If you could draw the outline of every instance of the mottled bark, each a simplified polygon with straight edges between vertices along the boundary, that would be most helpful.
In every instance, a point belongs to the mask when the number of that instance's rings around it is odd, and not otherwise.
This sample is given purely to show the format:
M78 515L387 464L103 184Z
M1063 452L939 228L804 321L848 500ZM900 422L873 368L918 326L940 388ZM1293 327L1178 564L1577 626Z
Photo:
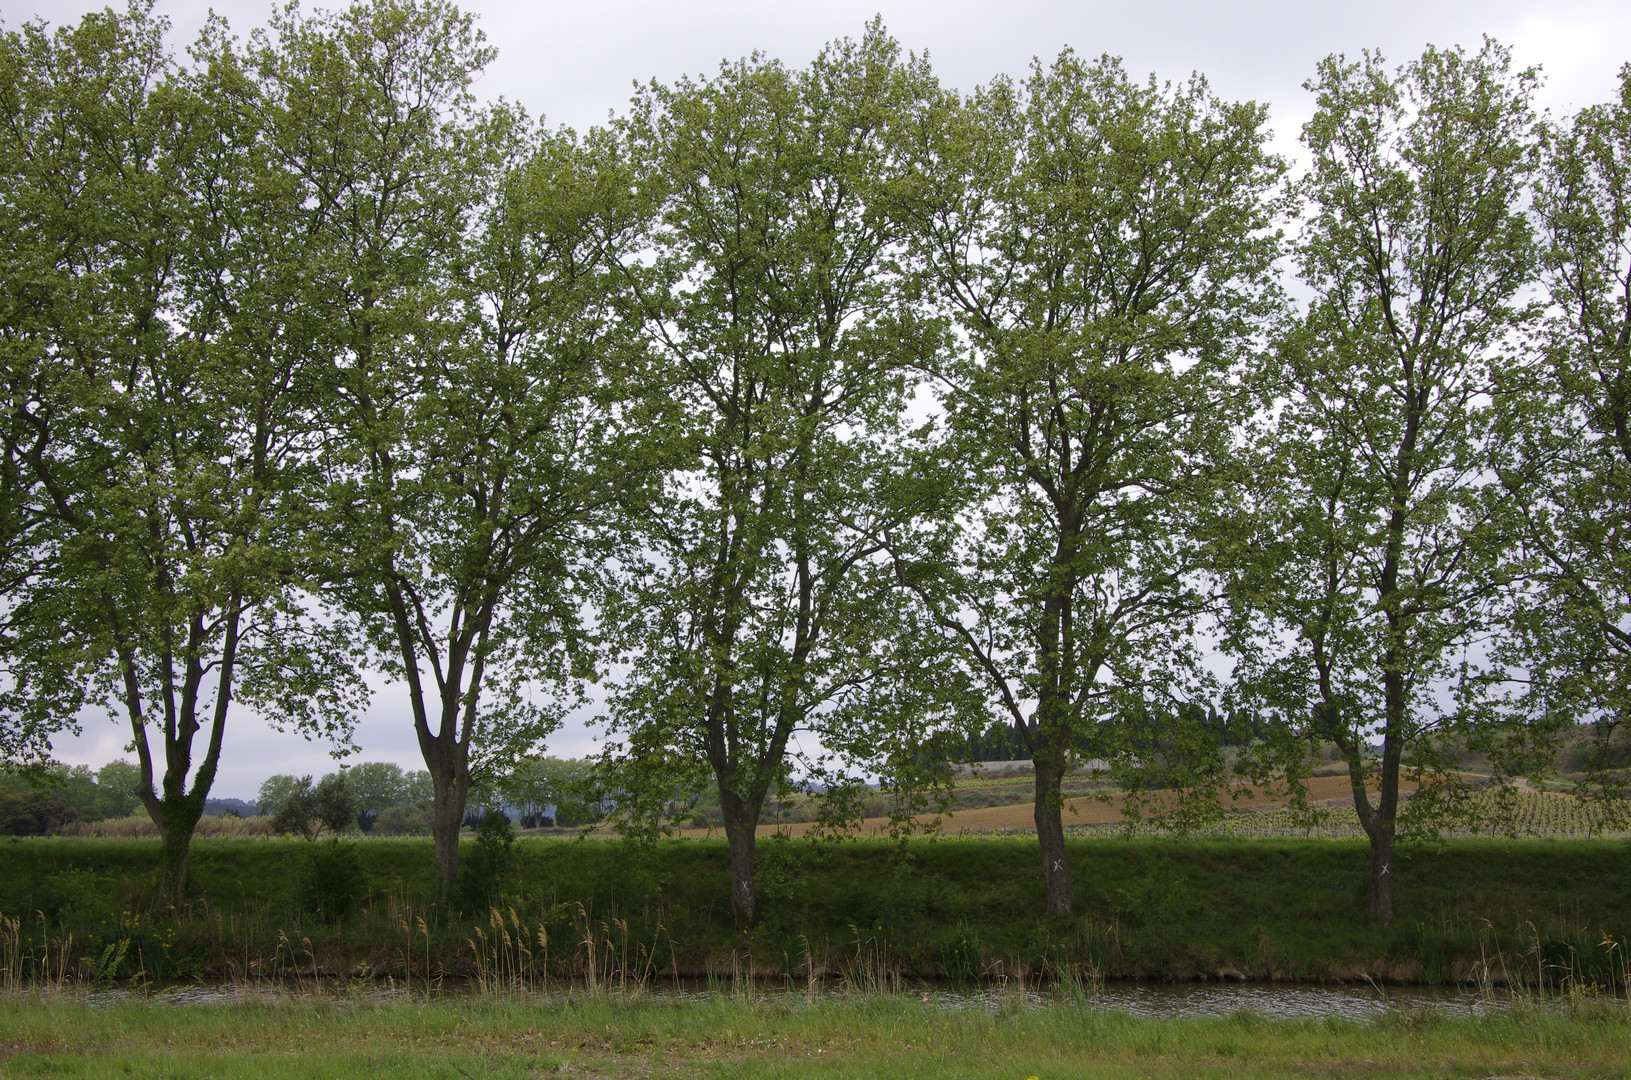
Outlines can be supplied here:
M1038 754L1033 760L1035 775L1035 819L1042 858L1047 912L1051 915L1069 915L1074 904L1062 820L1062 781L1064 770L1062 761L1051 761Z
M431 825L434 847L438 897L444 903L453 898L457 886L459 866L458 861L459 841L467 799L467 786L459 784L456 778L439 776L433 770L432 777L434 796Z
M756 834L761 804L747 800L721 787L721 804L729 848L729 868L732 909L737 927L745 929L752 925L757 916L758 906L754 877L756 870Z
M1385 924L1391 924L1394 919L1394 821L1378 822L1378 829L1370 836L1370 874L1369 907L1372 914Z

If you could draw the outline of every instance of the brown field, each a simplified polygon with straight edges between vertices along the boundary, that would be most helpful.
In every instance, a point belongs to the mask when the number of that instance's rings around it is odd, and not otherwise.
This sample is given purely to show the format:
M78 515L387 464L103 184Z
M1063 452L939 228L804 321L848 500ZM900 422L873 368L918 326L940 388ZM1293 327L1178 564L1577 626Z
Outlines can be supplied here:
M1028 801L1016 804L965 809L940 815L924 814L911 819L918 825L931 826L938 817L942 834L1035 828L1034 805ZM1087 796L1064 799L1063 818L1065 826L1123 822L1126 797L1119 793L1102 799ZM1225 804L1236 809L1265 809L1290 802L1284 789L1253 785L1222 795ZM1340 776L1313 777L1306 782L1309 802L1318 805L1350 805L1353 793L1348 777ZM760 825L758 832L762 837L781 831L800 837L815 827L813 823ZM891 826L887 818L865 818L858 830L863 834L885 834ZM1143 814L1147 816L1166 800L1159 792L1147 796ZM700 837L723 833L720 829L682 829L678 835ZM1412 781L1400 780L1401 792L1413 792L1419 785Z
M94 822L77 822L59 828L55 834L63 836L133 838L153 839L161 835L157 827L145 813L140 812L130 817L98 820ZM195 837L265 837L271 835L270 820L264 816L245 818L221 815L201 817L194 831Z

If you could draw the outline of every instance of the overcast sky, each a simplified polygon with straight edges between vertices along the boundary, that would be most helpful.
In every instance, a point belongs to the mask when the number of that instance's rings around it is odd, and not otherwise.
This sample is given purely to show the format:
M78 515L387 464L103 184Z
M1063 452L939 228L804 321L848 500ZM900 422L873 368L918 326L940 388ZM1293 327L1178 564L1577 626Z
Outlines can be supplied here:
M1611 98L1620 66L1631 59L1631 3L1511 0L1376 0L1363 4L1175 0L1050 2L1039 0L902 2L843 0L787 5L721 0L703 3L608 0L599 4L479 0L467 4L499 54L476 88L479 97L508 97L555 123L586 129L624 107L635 83L711 73L723 62L759 51L795 67L809 61L829 39L858 35L875 13L905 49L928 54L941 82L967 91L1001 73L1022 77L1034 56L1050 60L1066 45L1089 57L1107 53L1121 57L1130 72L1177 80L1198 70L1221 96L1269 102L1281 152L1294 155L1298 131L1312 110L1302 84L1322 56L1377 49L1395 63L1413 58L1428 44L1476 49L1485 34L1510 46L1519 65L1539 65L1546 80L1538 103L1559 115ZM335 768L326 746L271 732L253 716L237 710L229 724L215 795L252 798L264 777L276 772L321 773ZM401 687L381 687L356 736L363 752L349 760L388 760L421 768ZM158 11L170 18L178 47L192 39L212 5L241 37L263 22L271 7L259 0L219 0L215 3L159 0ZM96 766L120 755L129 733L104 719L88 717L83 737L57 740L58 759ZM8 30L35 16L53 25L72 21L101 4L19 0L0 16ZM554 739L550 752L574 757L593 749L589 734L577 724Z

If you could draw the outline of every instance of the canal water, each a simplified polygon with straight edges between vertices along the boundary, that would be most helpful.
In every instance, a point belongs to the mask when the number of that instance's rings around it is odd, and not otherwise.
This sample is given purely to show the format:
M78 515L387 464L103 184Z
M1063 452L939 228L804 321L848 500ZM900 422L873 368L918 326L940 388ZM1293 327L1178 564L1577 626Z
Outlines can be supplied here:
M926 1006L953 1012L1069 1009L1115 1011L1146 1018L1226 1017L1246 1013L1270 1019L1336 1018L1368 1022L1392 1013L1422 1011L1476 1016L1541 1001L1529 995L1515 997L1504 992L1480 993L1469 987L1392 987L1367 984L1185 983L1110 982L1087 991L941 984L903 985L898 993L870 995L920 1001ZM430 989L370 983L327 983L320 985L197 984L145 990L109 989L84 992L91 1004L144 1000L182 1005L291 1004L321 1000L334 1003L381 1004L406 1001L453 1000L474 995L475 985L448 979ZM862 999L868 996L831 987L808 990L779 983L732 991L728 985L683 982L651 984L637 993L612 992L609 996L675 1004L700 1003L730 997L795 1008ZM584 996L581 990L546 993L521 991L514 995L547 1008L551 1003Z

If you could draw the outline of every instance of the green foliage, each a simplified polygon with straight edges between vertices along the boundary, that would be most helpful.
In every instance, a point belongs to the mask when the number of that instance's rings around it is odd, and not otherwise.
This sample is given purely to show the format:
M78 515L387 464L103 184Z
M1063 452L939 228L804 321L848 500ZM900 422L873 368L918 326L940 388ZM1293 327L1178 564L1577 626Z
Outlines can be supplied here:
M1401 68L1331 57L1317 68L1296 262L1312 301L1291 319L1271 277L1288 217L1261 105L1220 101L1200 77L1169 85L1070 53L959 99L874 23L799 70L754 56L706 78L646 87L612 130L551 130L508 103L478 108L471 87L493 55L469 17L443 0L368 0L331 14L282 9L245 44L215 20L179 59L150 3L0 33L0 768L47 786L0 789L0 829L34 833L143 808L162 831L168 900L183 901L188 844L217 771L230 702L344 743L369 661L405 686L427 772L374 762L322 780L271 777L260 796L281 831L341 834L364 809L387 831L432 830L442 895L476 906L510 880L510 844L482 831L457 894L459 823L471 791L587 823L609 806L645 841L683 817L720 822L733 839L726 886L740 924L800 898L787 845L754 855L764 812L815 780L827 794L799 802L827 828L882 805L903 829L944 791L957 747L1033 760L1050 912L1074 910L1059 806L1071 754L1109 758L1131 805L1198 829L1217 817L1212 792L1235 764L1299 783L1325 744L1381 790L1355 810L1386 870L1404 774L1447 780L1468 752L1502 777L1543 770L1561 740L1586 789L1624 806L1631 586L1622 553L1631 502L1631 65L1617 101L1583 111L1543 144L1528 101L1535 82L1500 48L1432 50ZM605 768L536 757L550 731L613 661ZM66 770L48 761L49 738L99 710L123 716L137 761ZM1224 717L1197 637L1224 592L1239 683ZM1516 799L1442 783L1411 804L1423 833ZM337 846L319 907L335 920L367 893ZM933 899L865 888L866 917L904 926ZM932 385L940 411L913 427Z
M286 774L276 774L264 780L258 790L256 802L259 813L269 816L275 816L291 801L309 794L311 783L311 777L301 778Z
M917 593L946 652L959 660L982 720L996 710L1014 727L1036 767L1050 911L1069 911L1071 891L1057 809L1067 756L1085 744L1089 757L1135 756L1115 734L1122 715L1170 712L1211 692L1194 629L1212 602L1199 574L1216 562L1208 541L1218 510L1229 505L1236 432L1244 416L1238 388L1240 366L1279 303L1271 272L1280 250L1271 195L1285 164L1267 152L1266 108L1220 101L1198 76L1181 85L1135 81L1109 56L1089 63L1068 50L1018 85L1000 78L963 103L946 103L924 149L913 244L926 279L955 317L969 344L940 363L938 385L951 428L943 450L951 499L918 523L904 578Z
M1551 734L1561 731L1571 750L1590 748L1600 756L1574 759L1581 791L1624 805L1631 792L1631 774L1614 748L1624 745L1623 724L1631 708L1631 639L1624 633L1631 610L1631 579L1624 553L1626 531L1631 525L1631 148L1631 64L1621 68L1618 99L1587 108L1552 131L1536 201L1541 229L1543 280L1552 302L1543 331L1543 351L1513 360L1506 373L1499 402L1507 451L1498 461L1504 483L1536 492L1517 507L1524 543L1536 559L1529 589L1510 606L1509 632L1497 646L1503 656L1530 673L1522 701L1530 726Z
M326 775L314 784L310 776L296 778L286 775L273 776L263 783L258 798L258 805L262 813L270 815L272 832L281 835L298 834L312 840L321 828L335 838L355 827L363 805L344 771Z
M380 813L371 831L384 836L429 835L431 831L431 820L432 804L428 799L417 802L389 807Z
M94 773L88 766L68 766L54 762L41 762L21 775L0 775L0 791L20 796L56 796L73 811L71 820L92 822L107 818L130 816L138 806L135 788L140 778L140 769L128 762L116 760Z
M364 762L350 767L343 772L349 784L361 801L363 809L377 813L396 807L430 800L433 796L429 775L423 770L403 771L397 764L386 762Z
M908 768L915 735L941 719L922 638L898 592L880 537L914 515L928 493L914 472L923 440L903 422L919 365L941 346L944 329L915 309L895 261L905 223L892 209L914 180L902 147L936 89L924 62L906 56L875 20L860 39L833 42L803 71L759 58L724 64L711 79L644 88L623 129L647 185L661 200L649 240L655 264L636 280L646 336L661 366L650 396L673 404L662 424L667 471L645 510L628 524L636 544L604 618L624 652L642 656L611 694L608 780L629 829L660 830L683 796L709 781L718 789L724 829L737 840L729 896L745 926L758 912L753 885L754 832L770 792L787 789L795 772L837 784L848 770Z
M605 796L594 759L564 759L546 756L522 761L492 785L507 803L516 807L524 825L528 819L540 818L551 811L554 824L563 827L575 827L596 822L601 816L601 805Z
M369 878L354 843L342 842L336 836L333 840L315 846L311 851L312 897L315 913L325 920L338 921L350 915L367 899L369 892Z
M336 388L318 414L327 435L327 483L313 510L324 538L324 597L360 629L374 663L404 686L440 808L432 820L445 891L453 890L460 819L472 784L539 748L592 670L593 639L579 624L603 561L603 524L639 463L640 407L627 408L620 381L631 358L615 308L640 203L609 137L545 129L508 104L477 109L469 87L492 55L470 17L446 3L380 0L332 14L281 13L254 52L275 117L271 137L320 229L308 238L303 263L327 312Z
M98 985L110 983L117 978L129 955L130 941L129 937L121 936L117 940L104 945L99 952L88 958L91 982Z
M792 898L800 885L799 862L797 855L792 849L792 840L786 832L778 832L771 835L768 843L757 848L755 871L753 882L756 893L763 902L770 906L772 920L780 922L776 908Z
M358 816L362 809L362 801L352 787L347 773L341 772L325 775L311 791L312 813L316 820L322 824L332 836L338 836L356 826Z
M1276 759L1263 767L1298 774L1312 742L1331 740L1379 792L1355 804L1374 845L1373 911L1391 919L1388 875L1402 770L1448 781L1453 746L1497 751L1513 730L1495 692L1506 673L1478 656L1522 567L1511 512L1535 493L1497 482L1496 372L1534 312L1525 295L1537 256L1524 206L1538 157L1533 71L1513 71L1507 50L1488 40L1476 54L1433 49L1393 72L1372 52L1357 62L1328 57L1311 83L1317 110L1302 132L1313 163L1296 187L1308 210L1295 258L1314 299L1254 375L1262 417L1254 429L1256 482L1249 491L1250 522L1234 549L1232 650L1239 659L1239 708L1272 721Z
M178 63L163 39L165 24L146 4L91 14L52 33L36 22L0 37L6 92L0 96L0 267L9 300L0 312L0 437L5 451L6 701L0 741L23 761L52 730L75 727L80 706L123 714L140 764L136 793L170 840L165 855L172 899L181 900L188 840L215 777L230 701L251 703L270 719L328 733L344 731L361 688L349 675L349 650L296 598L308 533L298 523L307 505L316 369L330 353L312 346L311 312L298 303L301 197L275 179L262 99L215 23L206 28L189 67Z
M140 766L118 758L102 766L96 773L96 809L104 818L118 818L128 816L135 812L139 804L137 793L141 778Z
M818 966L841 974L859 942L896 971L927 976L947 969L948 942L974 934L983 971L1089 966L1108 976L1187 980L1226 967L1263 979L1407 978L1443 969L1464 977L1478 965L1532 981L1537 946L1555 966L1573 945L1577 986L1607 961L1592 950L1631 931L1624 841L1451 841L1398 854L1400 924L1390 928L1365 918L1364 840L1070 840L1072 857L1091 860L1095 876L1082 889L1080 913L1068 919L1043 917L1034 841L996 838L917 842L814 843L797 839L775 846L794 889L767 908L762 924L744 936L725 901L728 850L722 842L670 841L631 851L618 841L517 839L492 899L515 906L525 926L545 922L556 979L574 964L587 931L647 945L661 937L664 965L698 975L751 953L756 966L799 968L806 940ZM72 932L79 956L99 956L128 922L132 939L123 975L156 968L221 975L256 960L268 972L311 963L301 939L324 968L347 970L362 964L401 977L409 937L424 949L415 913L426 914L433 965L453 975L471 972L467 940L491 915L478 899L466 916L430 914L436 890L428 840L350 843L200 839L194 868L200 900L192 910L150 918L156 842L64 839L7 843L0 913L40 911L54 941ZM339 881L349 849L367 876L354 892L317 882L316 860L333 854ZM328 907L348 894L357 902L342 921Z
M277 781L290 780L290 784L279 783L274 792L275 810L270 814L272 831L278 835L298 834L309 840L314 839L316 830L315 807L312 778L305 776L297 780L291 777L274 777L261 787L263 795L268 791L267 785Z
M45 791L28 791L0 790L0 835L13 836L33 836L50 834L63 826L78 820L78 814L62 795Z
M940 965L945 977L952 980L967 981L977 978L984 971L978 931L964 922L953 928L952 933L943 939L940 948Z
M466 852L461 868L459 888L459 906L468 914L479 915L500 902L500 897L515 865L515 839L511 823L505 815L496 811L485 814L478 825L474 842Z

